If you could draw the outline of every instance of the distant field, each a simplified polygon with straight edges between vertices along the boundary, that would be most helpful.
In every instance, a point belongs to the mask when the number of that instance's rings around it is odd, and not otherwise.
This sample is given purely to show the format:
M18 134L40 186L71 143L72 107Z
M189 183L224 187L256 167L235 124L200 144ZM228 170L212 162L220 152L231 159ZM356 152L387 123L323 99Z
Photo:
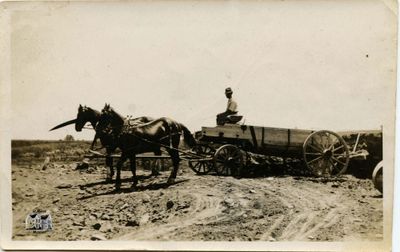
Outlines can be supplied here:
M17 159L30 158L38 158L49 157L57 159L60 158L66 159L64 158L72 159L83 156L84 152L90 148L91 142L89 141L82 141L42 140L12 140L11 144L12 150L12 160L14 163Z

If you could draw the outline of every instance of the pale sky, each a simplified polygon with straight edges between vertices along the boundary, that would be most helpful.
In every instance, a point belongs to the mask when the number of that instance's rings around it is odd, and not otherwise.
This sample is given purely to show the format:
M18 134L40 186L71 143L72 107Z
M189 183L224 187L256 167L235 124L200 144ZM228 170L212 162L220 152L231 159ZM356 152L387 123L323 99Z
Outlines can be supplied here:
M29 8L13 11L11 17L11 37L12 139L60 139L71 133L76 139L93 139L94 131L75 132L73 125L51 132L47 130L58 124L76 117L78 106L82 104L100 110L106 102L123 115L162 117L167 116L185 124L193 132L204 126L214 126L216 114L226 109L225 87L232 86L234 99L238 102L240 114L244 116L246 124L272 127L339 130L378 129L389 120L394 120L394 106L396 62L396 16L383 1L328 1L154 1L34 4Z

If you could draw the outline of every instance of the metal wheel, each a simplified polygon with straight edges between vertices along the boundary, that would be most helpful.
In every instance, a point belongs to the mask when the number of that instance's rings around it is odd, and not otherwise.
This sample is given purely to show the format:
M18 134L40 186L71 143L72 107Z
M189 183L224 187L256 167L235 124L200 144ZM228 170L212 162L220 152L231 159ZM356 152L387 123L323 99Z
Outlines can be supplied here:
M308 136L303 145L303 157L306 164L309 170L316 176L336 176L342 174L346 171L349 161L349 150L347 145L343 138L334 132L324 130L322 131L315 132Z
M372 176L372 180L376 189L382 193L383 193L383 161L380 161L376 166L374 169Z
M234 145L226 144L217 149L214 155L214 165L216 173L221 176L236 176L240 175L241 170L243 166L243 155L240 149Z
M196 174L201 175L207 174L207 173L213 169L213 162L209 160L200 160L193 159L195 160L189 160L189 166ZM192 150L194 152L200 156L208 157L212 157L215 153L215 149L207 145L204 144L200 144L195 146Z

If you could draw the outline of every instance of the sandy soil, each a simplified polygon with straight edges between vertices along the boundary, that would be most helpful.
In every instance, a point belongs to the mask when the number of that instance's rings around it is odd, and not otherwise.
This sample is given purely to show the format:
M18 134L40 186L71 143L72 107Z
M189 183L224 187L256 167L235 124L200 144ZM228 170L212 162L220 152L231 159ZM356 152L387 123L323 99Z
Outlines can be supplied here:
M102 165L83 171L75 170L76 164L72 162L66 163L56 162L48 165L46 170L42 170L41 163L12 165L13 223L13 239L20 240L100 240L109 239L132 240L188 240L253 241L257 240L272 241L326 241L383 240L383 223L382 198L369 179L358 179L350 175L331 180L288 176L238 179L231 177L220 177L212 175L196 176L183 161L176 183L170 186L165 184L170 171L162 172L158 177L149 177L150 171L138 170L141 180L137 191L131 191L130 171L123 171L122 193L114 192L114 184L105 182L105 169ZM46 233L35 233L25 230L24 222L26 215L35 209L49 210L52 215L54 230Z

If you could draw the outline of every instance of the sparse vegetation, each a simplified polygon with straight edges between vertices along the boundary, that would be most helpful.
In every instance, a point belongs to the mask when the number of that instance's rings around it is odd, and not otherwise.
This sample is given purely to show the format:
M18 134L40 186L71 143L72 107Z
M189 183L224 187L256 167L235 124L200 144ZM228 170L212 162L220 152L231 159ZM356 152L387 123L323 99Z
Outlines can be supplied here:
M15 162L19 159L23 159L42 158L46 156L50 156L54 159L62 158L73 159L81 159L86 150L90 147L90 141L60 141L38 140L12 140L11 147L12 145L12 161Z
M65 136L64 141L74 141L74 137L71 135L66 135L66 138Z

